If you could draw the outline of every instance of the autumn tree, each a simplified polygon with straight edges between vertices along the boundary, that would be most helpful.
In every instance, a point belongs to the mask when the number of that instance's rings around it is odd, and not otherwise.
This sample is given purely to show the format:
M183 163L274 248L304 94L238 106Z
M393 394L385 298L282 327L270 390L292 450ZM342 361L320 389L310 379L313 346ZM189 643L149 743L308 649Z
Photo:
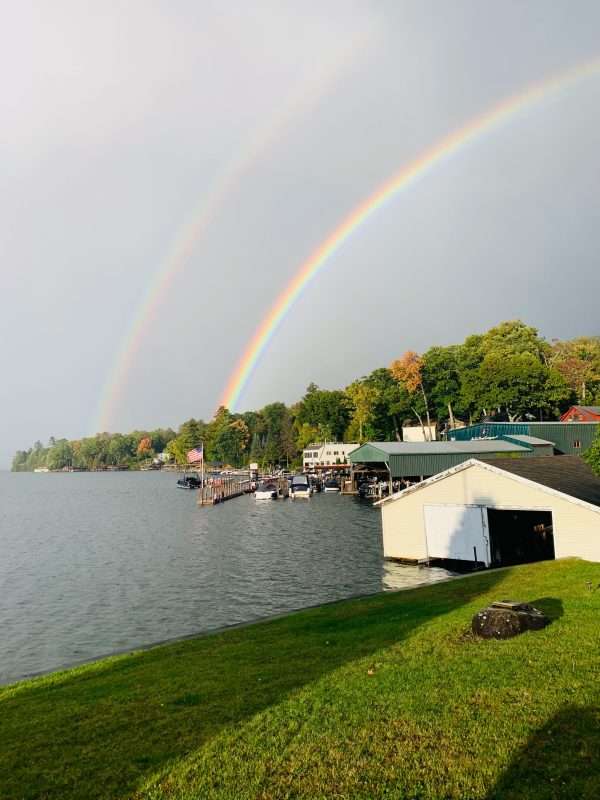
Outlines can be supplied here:
M424 439L431 440L431 421L430 417L429 404L423 381L423 371L424 363L422 357L413 351L408 351L399 359L394 361L390 366L390 371L394 378L405 387L409 394L414 396L419 394L422 399L427 420L427 431L426 433L422 418L414 404L413 411L419 422L423 431Z
M139 441L136 452L138 456L143 457L147 457L153 454L152 443L150 437L146 436Z
M572 340L553 342L550 362L564 378L567 384L573 391L578 402L584 405L595 397L600 397L600 337L580 337Z

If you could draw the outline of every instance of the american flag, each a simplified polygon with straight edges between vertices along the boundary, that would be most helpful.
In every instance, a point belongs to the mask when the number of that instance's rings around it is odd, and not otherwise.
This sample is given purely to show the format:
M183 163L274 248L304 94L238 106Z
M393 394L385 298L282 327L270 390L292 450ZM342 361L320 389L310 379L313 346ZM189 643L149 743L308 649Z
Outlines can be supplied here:
M203 444L187 452L187 459L188 463L200 463L203 459Z

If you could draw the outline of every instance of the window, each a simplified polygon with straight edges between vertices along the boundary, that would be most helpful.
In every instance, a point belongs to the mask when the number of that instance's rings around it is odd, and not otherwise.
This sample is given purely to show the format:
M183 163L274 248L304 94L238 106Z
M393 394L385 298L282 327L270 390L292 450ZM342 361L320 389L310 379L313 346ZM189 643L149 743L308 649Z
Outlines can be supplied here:
M581 441L579 440L574 440L573 443L573 447L576 449L580 449L581 447Z

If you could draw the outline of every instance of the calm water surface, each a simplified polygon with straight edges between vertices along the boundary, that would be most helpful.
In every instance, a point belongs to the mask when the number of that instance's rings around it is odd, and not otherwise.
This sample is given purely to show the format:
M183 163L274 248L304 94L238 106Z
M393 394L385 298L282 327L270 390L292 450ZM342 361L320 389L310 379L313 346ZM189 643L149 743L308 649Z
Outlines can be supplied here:
M256 501L249 495L215 507L197 508L195 493L175 489L176 475L164 473L26 474L0 473L0 683L173 637L209 630L354 595L401 588L447 577L446 571L384 563L382 556L380 517L378 510L354 498L330 494L315 495L311 500Z

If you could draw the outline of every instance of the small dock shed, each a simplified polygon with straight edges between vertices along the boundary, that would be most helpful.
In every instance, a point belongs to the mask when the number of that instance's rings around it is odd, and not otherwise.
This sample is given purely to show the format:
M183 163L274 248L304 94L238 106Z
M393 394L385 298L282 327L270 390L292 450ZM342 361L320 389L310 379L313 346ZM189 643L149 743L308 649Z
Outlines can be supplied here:
M473 568L507 565L572 556L600 562L600 482L581 458L570 456L553 456L527 459L499 459L488 462L471 459L380 501L382 516L384 557L393 559L422 562L470 563Z

